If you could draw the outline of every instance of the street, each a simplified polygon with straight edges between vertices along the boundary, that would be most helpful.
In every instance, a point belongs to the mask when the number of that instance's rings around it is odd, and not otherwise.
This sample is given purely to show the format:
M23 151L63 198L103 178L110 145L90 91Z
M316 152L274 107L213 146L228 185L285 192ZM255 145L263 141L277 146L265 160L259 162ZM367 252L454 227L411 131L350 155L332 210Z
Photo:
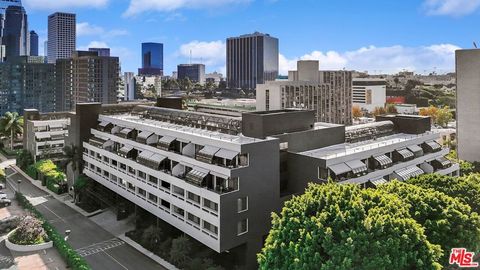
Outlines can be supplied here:
M63 233L67 230L72 230L68 240L72 247L78 251L80 255L84 257L93 269L106 270L131 269L166 269L154 261L116 237L89 219L35 186L25 177L13 169L15 167L8 167L6 170L9 186L13 189L17 189L18 184L18 180L21 180L20 191L30 199L33 198L32 203L59 232Z

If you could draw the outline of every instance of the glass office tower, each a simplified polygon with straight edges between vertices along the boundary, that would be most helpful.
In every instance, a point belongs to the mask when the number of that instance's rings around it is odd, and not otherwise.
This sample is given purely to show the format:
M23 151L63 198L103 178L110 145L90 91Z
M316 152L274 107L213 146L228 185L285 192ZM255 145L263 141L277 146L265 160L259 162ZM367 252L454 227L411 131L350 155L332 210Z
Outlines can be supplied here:
M162 76L163 74L163 43L142 43L142 68L139 69L139 75L148 76L153 76L157 75Z

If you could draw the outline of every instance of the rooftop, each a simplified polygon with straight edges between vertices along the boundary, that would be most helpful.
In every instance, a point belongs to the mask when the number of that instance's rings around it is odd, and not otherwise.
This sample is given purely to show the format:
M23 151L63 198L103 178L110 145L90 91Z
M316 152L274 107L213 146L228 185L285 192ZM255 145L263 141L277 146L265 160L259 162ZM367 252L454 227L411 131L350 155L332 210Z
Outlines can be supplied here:
M356 153L396 144L418 138L438 133L439 132L434 131L430 131L422 134L409 134L399 133L389 136L379 138L375 140L370 140L354 143L345 143L303 152L299 153L302 155L309 156L320 159L331 159L349 155Z
M100 115L104 119L112 118L128 122L134 125L138 125L139 124L171 131L189 134L210 139L217 140L225 142L229 142L241 145L263 141L263 140L254 138L246 137L240 134L238 135L227 134L216 131L212 131L204 129L192 127L176 124L150 119L145 118L138 115L130 114L124 114L120 115Z

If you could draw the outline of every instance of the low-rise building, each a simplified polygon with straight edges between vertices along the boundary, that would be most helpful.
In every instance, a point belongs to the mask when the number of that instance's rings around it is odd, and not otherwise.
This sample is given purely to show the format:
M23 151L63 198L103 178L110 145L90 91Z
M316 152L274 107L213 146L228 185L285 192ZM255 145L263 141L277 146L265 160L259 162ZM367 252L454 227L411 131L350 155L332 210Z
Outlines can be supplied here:
M55 161L63 159L63 148L65 145L65 140L68 135L68 128L70 124L70 113L50 113L40 114L38 110L34 109L24 109L24 128L23 143L24 149L30 152L35 161L42 159L51 159Z
M118 107L112 104L106 109L99 104L79 104L76 109L75 120L71 131L83 154L83 173L108 189L118 197L122 197L156 217L195 239L207 247L219 253L237 254L246 264L246 269L256 268L256 255L260 250L271 225L271 212L279 212L283 202L295 194L301 194L309 183L324 183L329 179L344 183L356 183L366 187L375 186L394 179L404 180L424 173L457 174L460 167L443 157L450 151L436 142L441 135L431 130L430 119L425 117L399 115L378 117L377 122L350 127L338 124L316 123L314 111L298 110L283 110L245 113L240 117L230 117L149 106Z
M360 108L369 112L373 112L376 107L384 107L386 102L386 87L387 83L384 79L362 78L353 78L352 81L352 99L353 105L359 106Z

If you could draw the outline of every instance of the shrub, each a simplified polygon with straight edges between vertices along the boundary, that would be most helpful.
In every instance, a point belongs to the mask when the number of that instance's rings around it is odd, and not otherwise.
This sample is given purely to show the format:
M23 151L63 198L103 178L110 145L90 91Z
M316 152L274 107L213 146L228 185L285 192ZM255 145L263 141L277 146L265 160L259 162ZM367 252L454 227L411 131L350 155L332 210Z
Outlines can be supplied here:
M16 229L14 233L10 235L9 240L13 243L21 245L31 245L40 244L48 241L48 238L42 225L42 221L32 216L25 216L21 218L21 219L19 224Z
M191 249L191 244L188 238L184 236L180 236L172 241L172 243L170 253L170 261L175 265L180 268L184 268L190 260L190 257L189 257Z

